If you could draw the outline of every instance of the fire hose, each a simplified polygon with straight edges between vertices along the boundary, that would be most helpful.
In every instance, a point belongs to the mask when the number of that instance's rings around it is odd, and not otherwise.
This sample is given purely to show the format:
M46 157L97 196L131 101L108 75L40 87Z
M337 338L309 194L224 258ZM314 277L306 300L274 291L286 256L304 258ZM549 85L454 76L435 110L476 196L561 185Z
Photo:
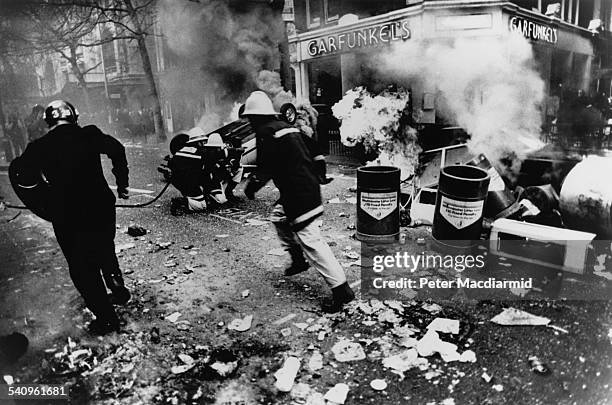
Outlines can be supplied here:
M118 208L144 208L152 204L158 200L167 190L171 183L167 182L158 194L153 199L149 201L144 203L134 204L116 204L115 207ZM9 203L4 202L0 202L0 206L5 206L3 207L8 208L22 210L28 210L29 208L24 205L16 205ZM10 222L18 217L20 214L19 212L16 216L6 221Z

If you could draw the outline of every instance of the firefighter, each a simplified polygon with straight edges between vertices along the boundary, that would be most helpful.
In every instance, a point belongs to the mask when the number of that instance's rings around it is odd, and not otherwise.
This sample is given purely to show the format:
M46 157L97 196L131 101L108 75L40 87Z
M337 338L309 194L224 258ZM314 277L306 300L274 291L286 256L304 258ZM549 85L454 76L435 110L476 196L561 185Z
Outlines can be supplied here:
M120 322L111 301L124 304L129 298L129 291L125 288L115 253L114 239L116 228L115 197L104 178L100 157L102 153L112 160L112 171L116 179L118 197L128 199L128 167L124 147L114 138L101 132L95 125L81 127L77 124L78 112L69 102L57 100L50 103L44 111L44 118L49 128L47 134L29 144L19 160L20 169L42 173L50 185L49 206L54 233L68 263L70 276L76 288L95 317L88 328L91 333L100 335L119 330ZM108 295L105 286L105 280L114 295Z
M187 210L193 212L198 212L206 210L207 204L203 185L206 184L205 174L202 169L204 164L203 159L198 147L198 143L202 142L206 139L204 131L197 126L186 132L186 142L180 142L178 146L173 146L172 141L170 146L172 157L169 163L169 167L172 173L171 182L179 191L187 202Z
M333 300L332 311L339 311L344 304L354 300L354 294L347 282L343 269L322 237L316 219L323 214L320 187L321 175L315 162L321 159L313 155L313 149L307 143L308 138L298 130L278 118L269 97L263 91L255 91L246 99L244 115L248 119L256 134L257 140L257 169L250 178L244 193L250 200L271 178L280 193L280 199L275 206L272 214L275 227L281 243L290 254L292 262L291 266L285 270L285 275L290 276L306 271L312 265L323 277L332 290Z

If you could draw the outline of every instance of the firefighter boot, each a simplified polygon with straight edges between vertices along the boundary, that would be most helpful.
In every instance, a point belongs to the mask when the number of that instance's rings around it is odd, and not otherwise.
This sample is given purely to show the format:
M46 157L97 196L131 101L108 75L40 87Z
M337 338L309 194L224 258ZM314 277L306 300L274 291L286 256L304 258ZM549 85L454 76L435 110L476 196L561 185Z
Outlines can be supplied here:
M338 312L342 309L343 305L349 303L355 299L355 295L350 286L346 282L332 289L333 302L328 311L332 313Z
M239 183L237 183L233 181L229 181L226 186L224 192L227 199L230 203L240 201L240 198L238 197L234 194L234 190L238 184Z
M309 263L306 261L300 248L290 248L289 251L291 258L292 262L291 266L284 270L284 276L292 276L301 273L309 269Z
M111 292L109 299L112 305L124 305L128 303L131 298L131 295L128 289L125 287L123 278L121 273L114 273L110 274L103 274L106 283Z

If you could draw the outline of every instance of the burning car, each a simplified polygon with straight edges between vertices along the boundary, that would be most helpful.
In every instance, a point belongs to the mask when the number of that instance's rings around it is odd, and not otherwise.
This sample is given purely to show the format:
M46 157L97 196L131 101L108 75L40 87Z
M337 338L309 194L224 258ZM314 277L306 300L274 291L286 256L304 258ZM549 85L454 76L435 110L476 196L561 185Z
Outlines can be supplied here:
M206 134L201 128L197 127L179 133L173 137L169 145L170 155L165 156L163 161L157 170L187 198L188 206L191 210L205 209L210 202L225 204L232 195L233 188L241 181L244 172L252 171L256 166L256 145L255 134L248 120L240 118ZM289 124L294 124L298 115L296 107L288 102L281 107L281 115ZM243 111L244 105L239 108L239 114Z

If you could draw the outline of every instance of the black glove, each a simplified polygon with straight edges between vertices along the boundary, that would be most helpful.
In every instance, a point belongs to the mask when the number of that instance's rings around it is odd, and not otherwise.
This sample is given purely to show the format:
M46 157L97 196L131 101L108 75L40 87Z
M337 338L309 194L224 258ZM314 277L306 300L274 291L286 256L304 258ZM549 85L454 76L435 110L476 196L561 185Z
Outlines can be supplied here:
M117 190L118 197L121 199L128 199L129 197L129 193L126 187L118 187Z

